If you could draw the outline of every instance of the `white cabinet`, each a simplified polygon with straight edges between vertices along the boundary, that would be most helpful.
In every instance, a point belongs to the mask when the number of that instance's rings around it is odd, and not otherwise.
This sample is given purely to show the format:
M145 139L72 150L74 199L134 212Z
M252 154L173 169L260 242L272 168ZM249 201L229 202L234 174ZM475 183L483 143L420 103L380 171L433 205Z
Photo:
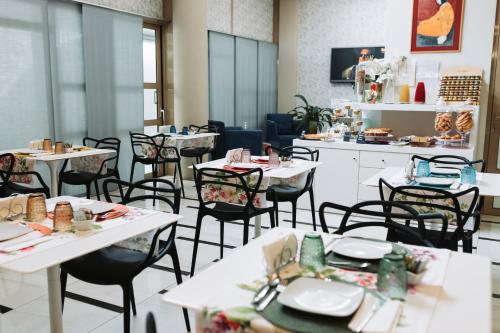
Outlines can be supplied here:
M357 203L359 160L359 151L353 150L331 149L324 149L320 148L319 160L323 163L316 171L315 180L315 200L317 208L322 203L326 201L347 205L351 205Z

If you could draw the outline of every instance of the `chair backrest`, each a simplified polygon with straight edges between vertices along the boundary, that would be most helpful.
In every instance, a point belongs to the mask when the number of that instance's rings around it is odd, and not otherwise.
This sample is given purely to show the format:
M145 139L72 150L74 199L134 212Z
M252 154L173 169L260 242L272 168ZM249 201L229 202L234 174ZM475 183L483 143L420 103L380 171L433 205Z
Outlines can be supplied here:
M208 126L211 128L216 128L219 135L214 138L214 147L213 158L215 159L222 158L225 156L225 152L226 150L224 145L225 139L224 133L225 131L225 126L224 122L211 120L208 120Z
M181 189L176 187L175 184L168 180L159 178L151 178L132 183L116 179L108 179L103 182L103 190L105 197L108 202L112 202L111 191L116 191L116 186L120 195L120 199L119 203L124 204L128 204L139 201L150 200L157 200L164 203L169 206L174 214L178 214L180 209L181 195ZM160 259L166 254L170 247L174 242L175 238L176 222L167 226L159 228L154 235L151 243L152 245L145 262L143 268ZM158 247L160 234L170 228L172 229L168 238L162 245ZM173 200L169 197L166 195L173 195ZM142 192L137 193L138 190Z
M168 134L161 133L151 136L140 133L134 133L130 132L130 135L133 153L135 157L144 160L148 160L151 162L157 161L161 159L166 160L170 159L175 160L180 159L180 155L176 146L167 145Z
M155 333L157 332L155 320L154 316L150 311L147 315L146 320L146 333Z
M14 155L10 153L5 153L7 154L1 154L0 157L0 178L2 183L6 183L8 182L11 175L12 174L15 163L15 157Z
M429 163L433 163L438 167L443 167L460 169L467 165L474 167L477 171L484 172L485 168L485 164L484 160L477 160L471 161L463 156L453 155L437 155L430 157L425 157L418 155L413 155L411 159L416 163L419 161L428 161Z
M287 155L291 155L293 158L298 159L314 161L318 161L319 159L319 150L301 146L288 146L290 147L281 148L280 155L280 156Z
M83 140L83 145L100 149L108 149L116 151L115 162L114 168L116 168L118 164L119 159L120 151L121 140L117 138L113 137L109 137L101 139L97 139L89 137L85 137Z
M201 208L211 209L206 206L213 203L222 202L230 204L240 205L244 206L245 211L255 207L254 201L260 189L263 177L263 172L261 168L252 169L241 173L233 171L213 168L197 168L193 164L193 170L199 203Z
M328 202L325 202L320 206L319 213L320 220L323 232L329 232L325 216L325 210L328 208L343 212L344 214L338 229L333 233L338 234L342 234L352 230L369 227L379 227L387 229L387 233L386 240L394 242L402 242L408 244L419 245L433 247L432 243L425 239L425 220L429 218L440 218L445 221L447 218L439 214L419 214L416 210L411 207L398 202L382 201L366 201L354 205L350 207ZM398 222L399 220L410 221L416 221L419 227L418 232ZM371 219L364 221L353 221L354 223L349 223L354 214L356 218ZM391 210L396 207L401 211L396 213Z
M464 231L464 227L467 221L480 212L477 211L479 196L479 189L475 186L459 192L453 192L444 189L411 185L397 186L393 186L382 177L379 181L379 189L382 200L395 201L410 206L418 212L423 213L441 213L447 217L447 224L442 224L440 237L436 245L439 247L443 244L450 224L457 227L453 232L452 240L461 239L465 236ZM384 188L388 189L389 193L387 197L384 193Z

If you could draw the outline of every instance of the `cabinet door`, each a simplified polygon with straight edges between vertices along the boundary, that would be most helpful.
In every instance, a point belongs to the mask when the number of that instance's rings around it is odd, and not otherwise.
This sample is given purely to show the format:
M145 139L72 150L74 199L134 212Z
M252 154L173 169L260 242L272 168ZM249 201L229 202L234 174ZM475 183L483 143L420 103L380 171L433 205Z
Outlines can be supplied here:
M325 201L346 205L352 205L357 202L358 180L359 158L359 151L334 149L320 149L319 161L324 163L317 168L315 179L315 199L317 208Z

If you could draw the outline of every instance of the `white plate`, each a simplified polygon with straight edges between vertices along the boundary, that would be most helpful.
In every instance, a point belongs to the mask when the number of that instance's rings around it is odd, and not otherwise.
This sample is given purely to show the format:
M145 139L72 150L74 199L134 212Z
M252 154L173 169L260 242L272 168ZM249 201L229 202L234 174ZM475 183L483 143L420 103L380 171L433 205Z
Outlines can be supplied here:
M360 287L343 283L310 278L298 278L291 283L278 297L277 299L280 304L302 311L323 315L339 317L345 317L351 315L358 308L362 301L364 296L364 290Z
M394 142L389 142L389 145L398 146L404 146L409 145L409 142L405 141L392 141Z
M435 174L444 175L460 175L460 171L456 169L450 168L432 167L430 169L431 173Z
M392 252L392 244L385 242L379 242L361 239L353 238L342 238L333 244L332 249L333 252L341 255L353 258L362 259L373 260L382 258L386 254Z
M445 186L451 186L456 180L457 179L451 178L447 178L427 177L418 177L414 180L418 183L422 185L426 185Z

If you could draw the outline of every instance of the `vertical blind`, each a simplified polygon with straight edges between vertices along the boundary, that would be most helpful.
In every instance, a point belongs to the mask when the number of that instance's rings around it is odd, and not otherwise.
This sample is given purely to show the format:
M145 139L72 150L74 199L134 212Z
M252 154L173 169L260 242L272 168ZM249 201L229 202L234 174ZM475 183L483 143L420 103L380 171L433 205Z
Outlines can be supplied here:
M84 136L99 138L114 136L122 140L120 159L120 168L122 175L128 178L132 155L128 130L143 132L142 18L135 16L71 2L52 0L0 0L0 101L0 150L25 147L30 140L46 138L79 144Z
M245 122L249 128L264 128L266 114L277 112L277 61L278 53L276 44L258 41L210 31L209 38L209 119L222 121L228 126L242 126Z

